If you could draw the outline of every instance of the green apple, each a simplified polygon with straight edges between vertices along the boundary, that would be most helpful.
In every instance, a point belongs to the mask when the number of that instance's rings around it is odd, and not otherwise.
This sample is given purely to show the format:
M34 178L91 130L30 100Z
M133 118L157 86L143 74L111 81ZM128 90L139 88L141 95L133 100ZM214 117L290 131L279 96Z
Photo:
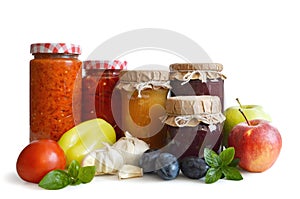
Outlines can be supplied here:
M261 119L272 122L271 121L271 117L264 110L262 106L258 105L243 105L241 106L234 106L227 108L224 112L226 119L224 123L223 132L223 144L226 148L228 145L228 136L232 129L238 124L242 122L246 122L243 116L239 110L241 108L248 120Z

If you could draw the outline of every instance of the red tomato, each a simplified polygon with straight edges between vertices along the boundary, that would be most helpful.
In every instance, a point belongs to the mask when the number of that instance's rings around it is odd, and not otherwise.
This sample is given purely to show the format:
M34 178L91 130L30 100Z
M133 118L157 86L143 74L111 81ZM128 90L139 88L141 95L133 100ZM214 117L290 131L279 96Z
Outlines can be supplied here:
M16 166L18 175L24 180L30 182L39 183L44 176L49 172L56 169L65 169L66 163L66 158L64 152L55 140L45 139L43 140L37 140L33 141L22 150L17 160Z

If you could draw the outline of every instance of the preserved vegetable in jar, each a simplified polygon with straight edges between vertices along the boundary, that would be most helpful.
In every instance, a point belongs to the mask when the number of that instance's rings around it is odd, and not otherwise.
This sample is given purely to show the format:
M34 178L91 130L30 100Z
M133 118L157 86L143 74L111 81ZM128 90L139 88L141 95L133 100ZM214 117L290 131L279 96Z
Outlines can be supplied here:
M167 151L175 155L180 159L189 156L203 157L204 148L210 148L217 152L220 150L222 139L222 130L225 117L222 113L220 100L218 96L208 96L204 95L202 96L187 96L169 97L166 103L166 108L167 116L165 120L166 128L168 135L168 145L166 148Z
M120 81L116 88L120 90L122 101L121 105L122 111L122 115L121 126L123 131L127 131L133 135L133 136L143 140L150 145L150 148L160 148L166 145L166 133L164 129L164 125L161 121L160 118L165 116L165 104L170 87L169 80L169 71L131 70L120 72Z
M101 118L110 123L114 128L118 139L123 136L124 136L123 132L116 123L117 117L121 117L121 105L120 94L114 91L115 86L119 80L119 74L121 70L126 69L127 61L122 62L118 60L108 61L110 60L88 60L83 62L82 94L82 109L81 120L84 121L96 118ZM112 109L115 109L115 114L113 114Z
M51 139L57 141L62 135L64 133L80 122L81 108L81 61L77 58L81 53L81 49L79 45L60 43L37 43L31 45L31 50L30 50L34 57L30 62L30 141L40 139Z
M172 88L171 91L171 96L181 96L206 95L217 96L220 98L222 106L222 111L224 108L224 81L227 77L220 72L223 70L223 65L218 63L177 63L170 65L170 83Z

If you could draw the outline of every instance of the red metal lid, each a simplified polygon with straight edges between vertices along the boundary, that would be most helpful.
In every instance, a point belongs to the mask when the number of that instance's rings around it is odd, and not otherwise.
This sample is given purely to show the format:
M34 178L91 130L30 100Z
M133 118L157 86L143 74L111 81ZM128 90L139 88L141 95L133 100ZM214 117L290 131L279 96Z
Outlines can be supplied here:
M127 63L126 61L114 60L88 60L83 62L83 68L86 69L126 69L127 67Z
M34 54L35 53L57 53L76 54L81 54L81 48L79 45L62 43L34 43L36 44L31 44L30 51L30 53Z

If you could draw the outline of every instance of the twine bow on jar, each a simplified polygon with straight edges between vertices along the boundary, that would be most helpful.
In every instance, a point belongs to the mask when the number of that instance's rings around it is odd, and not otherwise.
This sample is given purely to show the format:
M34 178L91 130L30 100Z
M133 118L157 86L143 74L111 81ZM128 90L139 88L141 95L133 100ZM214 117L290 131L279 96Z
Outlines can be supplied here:
M142 82L136 85L135 86L135 87L138 92L138 98L141 98L142 97L141 92L143 90L149 88L151 89L152 88L152 84L151 86L150 82Z
M216 128L216 126L214 124L215 122L211 116L211 115L206 114L208 115L190 115L176 116L174 119L175 124L179 127L183 127L187 126L192 119L197 119L198 121L202 121L202 122L210 124L209 125L209 127L210 131L214 131Z
M183 127L187 125L192 119L202 119L204 118L198 115L186 115L184 116L176 116L174 119L175 124L179 127Z
M138 92L138 98L141 98L142 96L141 94L142 90L148 89L152 89L154 87L158 87L169 88L170 86L170 81L163 82L159 81L149 81L147 82L142 82L135 85L135 88Z
M176 79L182 81L181 85L187 84L190 80L196 80L196 79L200 80L205 83L206 81L207 83L207 79L211 80L215 80L219 78L222 79L226 79L226 76L221 73L222 69L223 71L223 67L221 64L215 63L176 63L170 65L170 70L171 74L170 75L170 79L172 80Z
M137 91L138 96L136 97L141 98L142 98L142 91L146 89L150 89L157 90L162 88L163 89L169 89L171 88L169 79L169 71L157 70L159 71L147 70L135 70L127 71L129 70L124 70L120 72L120 79L119 83L115 87L120 90L124 90L131 93L132 92Z
M201 82L207 82L207 77L206 73L210 71L197 70L194 70L194 71L186 73L183 77L183 82L180 84L183 85L187 83L192 79L193 79L193 78L195 74L199 74L199 75L198 79L201 80L203 81Z

